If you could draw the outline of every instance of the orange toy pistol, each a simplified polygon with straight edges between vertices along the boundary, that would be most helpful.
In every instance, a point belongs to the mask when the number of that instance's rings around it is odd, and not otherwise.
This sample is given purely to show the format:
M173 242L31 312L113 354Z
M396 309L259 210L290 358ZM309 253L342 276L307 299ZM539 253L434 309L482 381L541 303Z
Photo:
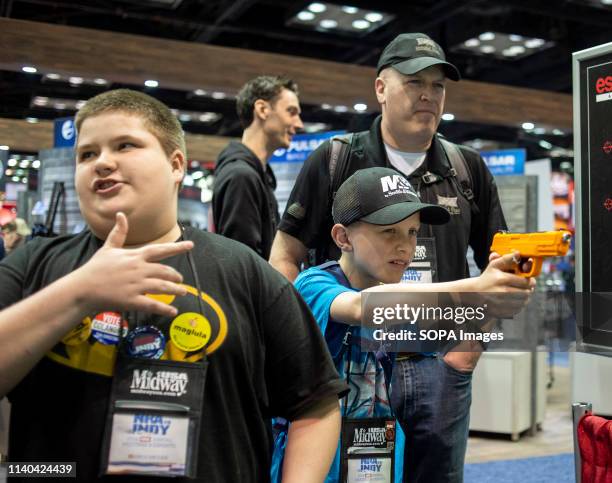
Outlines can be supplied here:
M525 277L534 277L540 274L544 257L561 256L566 255L570 246L571 234L569 231L560 230L558 231L540 232L520 234L516 233L498 233L494 236L491 248L491 251L503 255L517 251L520 253L521 261L515 268L515 274ZM529 259L533 259L530 272L523 272L521 269L523 263Z

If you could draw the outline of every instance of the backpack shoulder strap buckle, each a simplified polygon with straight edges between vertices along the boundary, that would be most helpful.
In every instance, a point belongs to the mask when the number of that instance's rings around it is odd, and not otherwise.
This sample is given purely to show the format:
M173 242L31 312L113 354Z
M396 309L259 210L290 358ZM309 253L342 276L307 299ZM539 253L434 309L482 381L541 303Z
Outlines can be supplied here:
M428 171L426 173L422 175L421 179L424 184L429 185L435 183L439 180L439 177L435 174Z

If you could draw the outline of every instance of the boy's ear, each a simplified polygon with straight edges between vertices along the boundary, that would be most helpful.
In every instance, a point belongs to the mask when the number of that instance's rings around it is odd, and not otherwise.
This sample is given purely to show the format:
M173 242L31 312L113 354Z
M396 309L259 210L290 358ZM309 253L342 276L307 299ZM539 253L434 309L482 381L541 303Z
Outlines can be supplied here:
M352 251L352 244L349 238L348 231L347 227L341 224L336 224L332 227L331 234L332 238L340 250L344 252L348 252Z
M270 107L270 104L266 101L262 99L257 99L254 104L254 119L259 119L263 121L267 119Z
M172 174L176 182L179 184L181 183L186 173L186 163L187 161L184 154L181 150L177 149L170 155L170 161L172 169Z

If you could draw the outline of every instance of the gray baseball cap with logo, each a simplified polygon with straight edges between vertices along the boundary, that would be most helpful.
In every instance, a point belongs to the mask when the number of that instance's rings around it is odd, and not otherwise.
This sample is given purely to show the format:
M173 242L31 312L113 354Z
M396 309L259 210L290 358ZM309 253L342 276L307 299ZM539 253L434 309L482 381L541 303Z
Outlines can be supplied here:
M406 75L412 75L424 69L434 65L440 65L444 70L446 77L457 82L461 77L459 71L454 65L446 61L445 54L441 47L426 34L418 33L407 33L399 35L386 46L379 59L377 66L377 75L385 68L392 67L399 72Z
M332 214L334 222L347 226L357 221L362 221L377 225L391 225L402 221L415 213L419 212L421 222L429 224L443 224L448 222L450 218L449 212L441 206L423 203L408 180L399 172L390 168L374 167L357 171L342 183L337 192L332 205Z

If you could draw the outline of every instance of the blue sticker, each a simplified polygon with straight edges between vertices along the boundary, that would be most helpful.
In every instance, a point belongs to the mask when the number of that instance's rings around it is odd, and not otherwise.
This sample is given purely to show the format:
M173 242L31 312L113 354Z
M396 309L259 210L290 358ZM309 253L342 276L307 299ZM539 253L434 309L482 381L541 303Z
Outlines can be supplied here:
M141 326L129 332L126 338L126 350L130 356L142 358L159 359L163 355L166 341L164 336L160 330L152 326Z

